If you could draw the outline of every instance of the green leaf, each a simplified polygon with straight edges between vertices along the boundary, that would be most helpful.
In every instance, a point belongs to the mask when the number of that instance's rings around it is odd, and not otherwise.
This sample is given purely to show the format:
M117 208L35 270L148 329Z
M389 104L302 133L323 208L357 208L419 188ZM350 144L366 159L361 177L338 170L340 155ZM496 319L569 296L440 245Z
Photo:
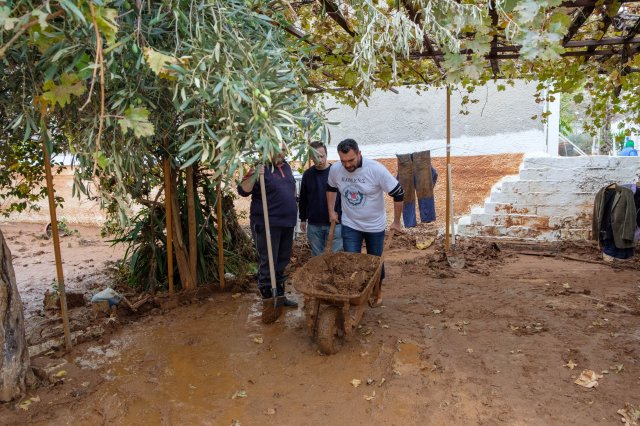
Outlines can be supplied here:
M116 21L118 14L116 9L101 7L96 7L96 21L101 34L103 35L109 44L115 43L116 35L118 31L118 25Z
M519 2L515 9L519 14L521 18L521 22L529 22L533 21L537 14L540 9L540 3L536 0L526 0Z
M37 10L33 10L31 14L32 16L37 18L38 19L38 23L43 30L48 26L47 19L48 14L45 12L41 10L35 9Z
M169 79L173 78L174 71L168 69L167 66L177 64L178 60L172 56L166 55L153 49L149 47L145 47L144 51L144 55L145 61L154 73L160 77Z
M79 96L83 94L86 90L82 82L78 78L77 74L73 74L64 73L61 77L59 85L56 85L53 80L47 80L43 85L44 92L42 98L48 102L52 107L58 104L62 107L70 103L72 95Z
M12 31L19 19L15 18L10 18L11 9L3 5L0 9L0 29L3 29L7 31Z
M103 170L105 170L109 163L109 159L106 157L102 151L99 151L97 154L97 162L99 167Z
M154 135L155 131L154 125L148 121L149 111L144 107L135 107L131 106L125 111L124 118L118 119L122 132L126 134L129 129L133 130L135 137L142 137Z
M70 0L60 0L60 3L64 9L68 9L74 16L84 24L85 24L86 26L87 22L82 12L75 3L74 1Z

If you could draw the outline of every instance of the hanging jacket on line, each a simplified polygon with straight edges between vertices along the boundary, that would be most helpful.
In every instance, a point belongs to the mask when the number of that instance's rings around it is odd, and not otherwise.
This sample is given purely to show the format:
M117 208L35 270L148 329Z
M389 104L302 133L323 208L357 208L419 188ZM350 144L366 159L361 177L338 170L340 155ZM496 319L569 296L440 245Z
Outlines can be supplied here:
M606 200L605 193L609 187L605 187L599 190L595 198L592 222L592 238L600 243L602 240L600 231L605 228L602 222L606 216L610 217L611 225L611 230L616 247L622 249L634 247L634 237L636 226L636 212L633 192L629 189L616 184L610 190L615 191L614 197L611 206L610 214L606 214L605 207Z

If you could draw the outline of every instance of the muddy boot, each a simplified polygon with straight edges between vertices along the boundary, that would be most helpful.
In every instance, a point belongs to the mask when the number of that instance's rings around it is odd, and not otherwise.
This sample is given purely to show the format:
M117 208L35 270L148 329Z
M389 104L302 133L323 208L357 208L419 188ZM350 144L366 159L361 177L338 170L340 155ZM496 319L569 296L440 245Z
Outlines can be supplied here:
M286 298L285 293L285 286L284 282L280 282L282 283L277 283L277 295L278 297L283 299L283 306L287 308L297 308L299 304L295 301L291 299Z
M284 303L284 297L277 297L275 305L274 304L273 298L263 299L263 303L261 319L264 324L272 324L282 315Z

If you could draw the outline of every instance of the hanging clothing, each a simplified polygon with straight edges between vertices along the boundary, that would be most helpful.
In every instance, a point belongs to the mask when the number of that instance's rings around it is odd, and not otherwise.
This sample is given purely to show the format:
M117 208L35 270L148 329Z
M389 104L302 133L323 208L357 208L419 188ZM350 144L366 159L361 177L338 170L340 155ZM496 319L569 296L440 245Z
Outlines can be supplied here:
M592 239L597 239L605 254L621 259L625 259L633 255L634 239L636 227L636 210L633 192L629 189L616 184L600 189L595 198L592 222Z
M640 191L638 191L638 186L636 182L631 184L626 184L622 186L629 188L633 192L634 196L634 201L636 212L636 225L637 225L635 233L635 240L636 242L640 241Z
M401 154L397 155L398 168L398 180L405 191L403 211L403 220L405 227L415 227L417 223L416 214L415 201L417 197L421 222L429 223L436 220L436 216L434 198L434 187L436 183L438 175L436 171L431 165L430 150L409 154Z

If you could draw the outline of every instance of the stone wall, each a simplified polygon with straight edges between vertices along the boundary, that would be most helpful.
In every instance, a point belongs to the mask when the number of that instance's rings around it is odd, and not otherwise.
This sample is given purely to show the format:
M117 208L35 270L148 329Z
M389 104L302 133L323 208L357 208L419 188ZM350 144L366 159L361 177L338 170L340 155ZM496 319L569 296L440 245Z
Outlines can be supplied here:
M574 157L555 157L525 156L518 175L505 177L495 185L482 207L473 208L470 216L463 217L459 220L457 231L460 235L473 236L485 236L542 240L585 240L591 238L591 222L594 198L599 189L612 183L622 184L636 182L640 173L640 157L618 157L596 156Z

